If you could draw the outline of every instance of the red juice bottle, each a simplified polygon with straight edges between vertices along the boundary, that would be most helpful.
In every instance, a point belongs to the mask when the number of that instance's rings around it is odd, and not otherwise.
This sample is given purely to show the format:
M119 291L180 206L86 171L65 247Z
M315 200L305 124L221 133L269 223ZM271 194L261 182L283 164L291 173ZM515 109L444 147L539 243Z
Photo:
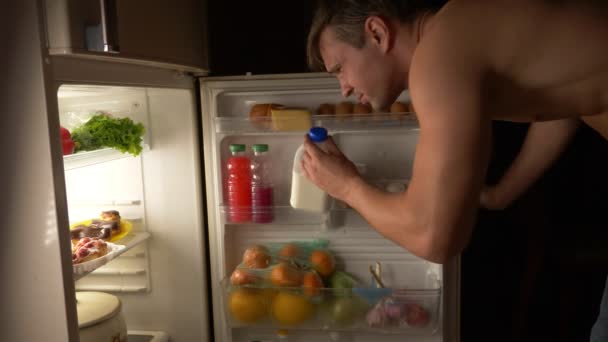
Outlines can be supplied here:
M245 152L245 145L241 144L230 144L231 155L227 162L227 183L228 221L233 222L251 222L251 206L252 202L251 189L251 162Z
M252 221L258 223L267 223L272 222L274 218L273 207L273 188L269 173L268 146L267 144L254 144L252 148L254 155L251 162L251 172L252 178L251 183L252 205Z

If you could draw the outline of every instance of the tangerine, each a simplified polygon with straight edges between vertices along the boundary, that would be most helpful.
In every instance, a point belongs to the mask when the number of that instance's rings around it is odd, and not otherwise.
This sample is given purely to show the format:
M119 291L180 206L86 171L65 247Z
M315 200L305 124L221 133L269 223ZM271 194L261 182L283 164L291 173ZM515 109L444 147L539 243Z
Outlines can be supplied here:
M304 290L304 294L310 297L318 296L322 287L323 289L323 283L321 279L318 274L314 271L310 271L305 274L302 282L302 286Z
M281 263L274 267L271 273L271 281L274 285L282 287L296 287L301 285L302 277L301 273L296 269L285 263Z
M335 268L335 261L332 255L328 252L324 250L314 250L311 254L309 258L310 263L313 269L317 271L322 277L328 277L334 272Z

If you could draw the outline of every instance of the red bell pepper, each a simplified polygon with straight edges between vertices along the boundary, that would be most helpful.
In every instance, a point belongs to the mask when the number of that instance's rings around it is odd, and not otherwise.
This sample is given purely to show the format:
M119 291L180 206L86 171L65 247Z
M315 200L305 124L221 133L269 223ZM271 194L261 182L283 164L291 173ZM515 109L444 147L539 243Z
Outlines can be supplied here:
M68 155L73 153L74 151L74 143L71 137L71 135L69 131L63 127L61 127L61 137L62 141L63 155Z

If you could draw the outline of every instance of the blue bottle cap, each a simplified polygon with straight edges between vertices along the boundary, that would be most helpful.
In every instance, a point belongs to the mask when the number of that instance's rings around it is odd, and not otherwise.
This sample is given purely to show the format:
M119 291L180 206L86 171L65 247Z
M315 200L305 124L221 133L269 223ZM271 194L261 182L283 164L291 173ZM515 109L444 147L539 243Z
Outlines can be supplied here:
M327 131L325 128L321 127L313 127L309 130L308 135L313 142L322 142L326 140L327 138Z

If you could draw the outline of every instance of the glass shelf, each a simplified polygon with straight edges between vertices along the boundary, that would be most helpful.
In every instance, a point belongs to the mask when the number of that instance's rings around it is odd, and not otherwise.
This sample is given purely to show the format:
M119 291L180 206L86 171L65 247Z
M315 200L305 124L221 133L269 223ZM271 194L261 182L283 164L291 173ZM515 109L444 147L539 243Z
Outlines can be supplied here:
M64 155L63 157L65 170L69 170L96 164L124 158L135 157L128 153L123 153L118 150L111 148L104 148L98 150L81 152L69 155ZM149 145L144 143L142 153L150 150Z
M310 225L321 226L322 228L359 227L369 227L368 222L356 211L340 201L330 198L330 209L325 212L311 212L295 209L289 205L278 205L263 208L257 212L257 217L251 210L251 208L234 210L231 214L229 205L220 205L220 210L221 216L226 224L239 226L242 225L263 224L270 225ZM392 193L405 191L409 183L409 179L380 179L378 180L370 180L369 184L374 186L379 189ZM240 218L247 218L244 220L232 220L231 217L235 217Z
M346 116L338 115L312 115L311 120L311 126L320 126L324 127L333 133L344 132L353 132L375 130L418 130L418 122L414 113L377 113L375 114L354 114ZM254 122L247 117L215 117L215 124L216 133L229 134L275 134L279 133L286 134L300 134L308 130L308 127L296 128L293 130L278 130L274 128L272 118L268 117L256 118Z
M131 233L113 244L119 246L115 252L109 253L105 256L77 265L73 265L73 272L74 282L80 279L111 261L131 249L147 240L151 235L147 232L138 232L134 233Z

